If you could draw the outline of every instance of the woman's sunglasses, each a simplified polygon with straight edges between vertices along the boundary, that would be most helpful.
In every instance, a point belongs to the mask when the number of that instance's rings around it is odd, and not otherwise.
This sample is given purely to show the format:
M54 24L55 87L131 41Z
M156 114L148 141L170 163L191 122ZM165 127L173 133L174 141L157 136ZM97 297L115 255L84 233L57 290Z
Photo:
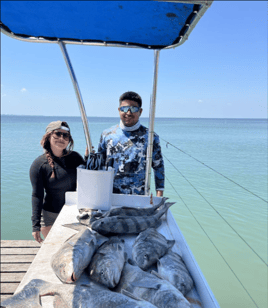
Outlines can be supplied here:
M62 136L65 140L69 140L70 136L70 134L68 133L56 131L53 131L54 138L56 138L56 139L61 137Z
M123 107L119 107L120 111L126 113L130 110L131 113L135 113L139 111L140 109L140 107L132 106L121 106Z

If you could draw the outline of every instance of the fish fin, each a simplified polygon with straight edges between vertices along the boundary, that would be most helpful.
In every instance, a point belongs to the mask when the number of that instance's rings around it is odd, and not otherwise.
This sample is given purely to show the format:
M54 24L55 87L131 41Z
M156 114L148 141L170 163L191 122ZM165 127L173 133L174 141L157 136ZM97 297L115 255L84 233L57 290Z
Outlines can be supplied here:
M171 246L172 248L175 243L175 240L168 240L167 243L169 247L170 250Z
M79 223L74 223L70 224L65 224L61 226L76 230L77 231L85 230L87 227L88 229L88 227Z
M143 288L150 289L158 290L160 287L162 285L154 281L149 280L151 279L146 280L146 277L144 280L140 281L135 281L131 283L130 282L130 286Z
M131 298L138 301L139 301L143 300L139 298L134 295L128 291L124 289L122 289L121 292L122 294Z
M122 206L121 209L128 209L126 210L132 209L136 210L137 208L136 207L132 207Z
M97 241L97 245L100 246L109 240L108 238L104 236L93 230L91 230L92 232L95 236Z
M190 304L197 305L202 308L202 303L197 299L196 299L189 297L185 297L188 301Z
M97 254L104 257L106 254L102 252L98 252L97 250L96 254Z
M153 275L160 279L165 280L160 274L153 270L151 272L152 276Z
M92 285L89 283L82 283L81 286L86 287L90 287Z
M169 202L165 203L165 204L168 208L175 204L177 202Z
M123 249L121 245L117 244L116 247L116 251L122 251Z
M160 202L156 205L157 208L164 204L165 204L165 202L170 198L164 197L163 197Z
M153 215L157 218L161 218L166 212L167 214L168 209L174 204L177 202L168 202L164 204L164 207L159 210L157 214Z
M55 307L68 308L68 305L67 307L66 303L61 296L55 295L54 298L53 303L53 307Z
M136 262L132 259L129 258L127 261L130 265L134 266L138 266Z

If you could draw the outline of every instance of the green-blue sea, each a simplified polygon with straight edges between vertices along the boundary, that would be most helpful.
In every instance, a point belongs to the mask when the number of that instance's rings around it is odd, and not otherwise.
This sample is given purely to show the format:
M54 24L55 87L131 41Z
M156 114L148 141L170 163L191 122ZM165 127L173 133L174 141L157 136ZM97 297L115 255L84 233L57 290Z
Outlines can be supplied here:
M199 265L218 302L222 308L247 308L256 307L267 308L267 198L267 119L221 119L157 118L155 122L155 132L159 135L165 162L166 180L165 196L176 202L171 210ZM9 115L1 115L1 239L7 240L16 239L31 239L31 186L29 178L29 168L34 159L43 153L40 142L48 123L58 119L68 121L75 143L74 150L83 155L86 145L82 123L80 117L15 116ZM102 130L118 123L118 118L105 118L89 117L88 122L93 145L96 149ZM148 119L141 118L142 125L148 126Z

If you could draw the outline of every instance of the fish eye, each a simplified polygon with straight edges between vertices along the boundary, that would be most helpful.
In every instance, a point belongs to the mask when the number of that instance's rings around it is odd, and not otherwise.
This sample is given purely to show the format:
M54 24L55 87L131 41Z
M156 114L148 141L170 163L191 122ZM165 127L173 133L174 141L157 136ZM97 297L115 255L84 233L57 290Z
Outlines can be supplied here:
M107 279L104 271L103 269L100 273L101 277L101 279L106 281Z

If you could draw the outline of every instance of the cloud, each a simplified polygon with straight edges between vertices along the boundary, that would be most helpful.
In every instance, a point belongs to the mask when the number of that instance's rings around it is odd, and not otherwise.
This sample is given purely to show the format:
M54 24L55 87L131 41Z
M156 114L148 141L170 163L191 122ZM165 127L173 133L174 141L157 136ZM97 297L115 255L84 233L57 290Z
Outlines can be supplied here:
M22 93L27 91L27 89L25 88L23 88L20 90Z
M8 96L5 94L1 94L2 97Z
M203 103L203 100L199 99L201 100L198 100L198 103Z

